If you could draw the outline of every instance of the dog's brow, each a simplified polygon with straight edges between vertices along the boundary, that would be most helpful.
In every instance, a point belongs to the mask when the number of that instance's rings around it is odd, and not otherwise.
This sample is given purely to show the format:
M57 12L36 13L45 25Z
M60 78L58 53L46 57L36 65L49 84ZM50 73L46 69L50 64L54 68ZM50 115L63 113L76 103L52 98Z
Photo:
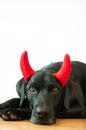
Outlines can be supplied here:
M55 87L55 85L51 83L47 86L50 87Z
M28 92L29 88L33 87L37 89L41 88L40 87L39 84L38 84L34 82L30 83L28 86L27 84L27 89L26 89Z

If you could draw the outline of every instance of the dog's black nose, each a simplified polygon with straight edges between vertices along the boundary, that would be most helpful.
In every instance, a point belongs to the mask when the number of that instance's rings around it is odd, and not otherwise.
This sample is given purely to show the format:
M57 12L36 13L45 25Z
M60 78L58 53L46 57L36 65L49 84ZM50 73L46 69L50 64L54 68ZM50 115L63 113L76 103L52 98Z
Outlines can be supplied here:
M39 118L44 119L42 118L47 118L49 114L47 111L39 111L41 112L37 112L37 113L39 117Z

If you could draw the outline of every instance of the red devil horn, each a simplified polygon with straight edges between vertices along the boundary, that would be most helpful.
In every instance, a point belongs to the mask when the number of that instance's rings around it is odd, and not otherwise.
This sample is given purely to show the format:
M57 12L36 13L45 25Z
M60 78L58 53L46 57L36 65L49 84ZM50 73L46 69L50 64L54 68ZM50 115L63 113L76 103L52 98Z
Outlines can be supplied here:
M58 72L53 74L60 82L62 84L63 88L64 86L68 80L71 72L72 70L71 64L70 57L67 53L64 58L64 61L59 71Z
M27 51L24 51L21 56L20 63L21 70L24 77L24 79L27 83L28 80L35 72L32 68L28 60L28 58Z

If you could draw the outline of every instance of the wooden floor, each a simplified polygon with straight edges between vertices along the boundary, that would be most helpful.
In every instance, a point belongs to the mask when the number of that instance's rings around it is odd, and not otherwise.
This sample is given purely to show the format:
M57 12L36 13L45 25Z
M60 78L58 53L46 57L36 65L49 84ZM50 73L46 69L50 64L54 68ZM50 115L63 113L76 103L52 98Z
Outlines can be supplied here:
M56 123L57 124L49 125L39 125L33 124L27 120L23 121L9 122L4 121L0 120L0 130L86 130L86 119L58 119Z

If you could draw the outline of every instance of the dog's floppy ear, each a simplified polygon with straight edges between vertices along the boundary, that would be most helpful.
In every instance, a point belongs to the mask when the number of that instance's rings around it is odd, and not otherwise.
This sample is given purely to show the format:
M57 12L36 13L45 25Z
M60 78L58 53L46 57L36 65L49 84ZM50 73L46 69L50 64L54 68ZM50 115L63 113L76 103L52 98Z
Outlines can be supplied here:
M72 104L72 102L76 101L75 102L74 106L75 104L77 108L77 106L82 107L80 108L84 110L84 106L83 108L84 104L83 106L84 102L84 98L81 87L79 84L71 80L67 83L67 86L64 88L65 90L64 94L65 92L64 100L64 104L67 109L74 107Z
M24 78L23 78L17 82L16 88L17 92L20 97L20 106L21 106L24 100L25 96L25 89L27 84L24 80Z
M65 93L64 98L64 104L67 109L69 109L71 102L74 96L75 90L75 86L74 82L70 80L69 82L68 80L66 87L63 89L65 89L64 92ZM72 92L72 96L71 94Z

